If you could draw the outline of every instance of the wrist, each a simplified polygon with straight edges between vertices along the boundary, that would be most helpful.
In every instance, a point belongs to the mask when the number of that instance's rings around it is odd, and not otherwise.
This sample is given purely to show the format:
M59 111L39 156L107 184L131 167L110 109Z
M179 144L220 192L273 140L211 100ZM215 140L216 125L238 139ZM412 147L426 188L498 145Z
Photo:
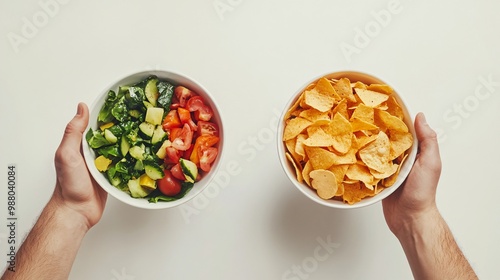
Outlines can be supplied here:
M398 230L394 232L395 236L400 240L400 242L406 239L411 239L416 235L420 235L433 230L435 226L439 226L443 223L443 219L439 211L435 205L424 210L412 214L405 218L401 221L401 225Z
M70 207L61 199L55 195L49 200L45 210L49 212L58 223L62 227L69 231L73 232L77 236L83 237L89 231L90 227L86 218L77 211Z

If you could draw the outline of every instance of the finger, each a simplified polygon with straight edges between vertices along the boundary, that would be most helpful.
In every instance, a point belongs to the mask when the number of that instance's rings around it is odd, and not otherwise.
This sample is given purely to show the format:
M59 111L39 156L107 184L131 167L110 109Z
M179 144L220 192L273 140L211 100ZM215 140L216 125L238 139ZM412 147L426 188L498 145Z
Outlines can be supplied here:
M89 117L89 113L88 108L85 103L79 103L77 108L77 112L71 121L67 124L62 141L61 142L61 146L75 149L79 151L81 143L83 134L88 124Z
M429 126L423 113L419 113L416 117L415 122L415 127L416 133L419 143L419 161L423 162L430 167L440 172L441 164L439 152L439 147L437 139L437 135L435 131Z

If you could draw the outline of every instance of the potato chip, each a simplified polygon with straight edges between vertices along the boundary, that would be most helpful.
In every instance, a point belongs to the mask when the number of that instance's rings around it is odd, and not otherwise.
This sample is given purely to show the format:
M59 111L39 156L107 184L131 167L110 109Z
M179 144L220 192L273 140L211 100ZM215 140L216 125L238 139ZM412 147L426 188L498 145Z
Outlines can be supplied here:
M342 154L346 153L350 149L352 142L352 127L349 121L345 118L340 113L336 113L329 125L325 129L326 133L332 135L333 141L332 147L337 151Z
M307 161L303 168L302 172L302 176L304 180L307 184L309 186L311 186L310 177L309 175L310 173L313 169L310 161Z
M390 162L390 142L387 134L381 131L375 140L367 145L363 148L359 150L359 155L361 159L369 168L373 169L382 173L390 168L389 160Z
M303 142L304 145L312 147L318 147L331 146L335 144L336 142L332 135L326 133L321 127L317 126L310 126L307 130L308 134L308 138Z
M283 140L286 141L291 139L295 137L303 131L310 125L312 124L311 122L305 119L299 117L288 120L284 129L284 135Z
M411 133L409 132L401 132L393 130L395 131L389 131L389 138L391 145L390 159L393 160L395 159L402 154L412 146L413 142L413 137Z
M393 93L393 89L388 85L384 84L371 84L367 86L367 89L373 91L389 95Z
M302 171L301 166L295 162L295 161L290 153L286 153L286 158L291 162L295 169L296 173L297 180L301 183L303 182Z
M380 120L381 123L389 130L393 130L401 132L408 132L408 128L404 122L400 119L397 117L393 116L389 113L385 111L380 110L376 110L376 119Z
M318 170L314 170L309 173L310 178L312 179L311 182L312 187L317 190L318 196L324 199L329 199L335 196L337 192L338 187L335 176L332 172L327 170L320 169Z
M311 107L321 112L326 112L332 109L333 105L334 105L335 99L334 97L326 94L323 94L319 92L315 88L313 89L305 92L304 95L304 102Z
M310 163L311 163L313 169L317 170L318 169L327 169L333 165L335 161L335 154L323 148L317 147L311 147L305 146L305 151Z
M299 182L303 182L316 191L319 197L326 200L338 200L350 204L356 203L367 197L376 195L395 183L403 163L413 143L413 137L403 120L403 110L394 97L392 88L384 84L365 84L359 81L352 82L348 78L334 79L321 78L307 86L307 87L287 112L286 123L283 136L287 159L293 167Z
M337 101L341 100L340 96L337 93L334 88L329 81L329 80L323 77L319 79L315 87L315 88L319 93L333 97L335 101Z
M330 120L330 118L328 112L321 112L313 108L310 108L312 109L302 110L298 116L308 120L314 123L315 122L319 120Z
M360 89L356 88L355 91L363 103L367 106L374 108L378 106L384 102L388 100L389 96L388 95L373 91L369 90Z
M337 93L341 98L345 99L349 102L356 102L356 99L353 94L350 81L346 78L342 78L333 86Z

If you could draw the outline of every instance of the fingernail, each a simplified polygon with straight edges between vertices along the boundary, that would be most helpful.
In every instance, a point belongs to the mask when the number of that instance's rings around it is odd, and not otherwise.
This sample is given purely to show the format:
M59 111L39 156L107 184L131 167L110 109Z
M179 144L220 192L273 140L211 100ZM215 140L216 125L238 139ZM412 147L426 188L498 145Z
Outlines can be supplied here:
M422 120L422 124L427 125L428 125L425 115L422 113L421 114Z

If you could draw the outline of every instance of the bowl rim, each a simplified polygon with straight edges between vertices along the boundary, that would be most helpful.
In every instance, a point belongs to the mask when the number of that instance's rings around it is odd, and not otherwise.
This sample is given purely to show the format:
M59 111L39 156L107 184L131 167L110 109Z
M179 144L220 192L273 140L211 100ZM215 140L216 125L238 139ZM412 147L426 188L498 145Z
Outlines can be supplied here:
M154 210L172 208L183 204L193 199L204 191L209 186L210 186L220 167L224 156L224 120L222 113L213 96L207 88L190 76L179 71L168 69L151 70L133 71L119 77L102 89L100 93L95 97L89 109L89 122L82 136L82 148L84 160L91 175L98 185L103 189L111 196L128 205L143 209ZM86 141L85 136L90 128L97 129L97 120L96 116L109 90L114 90L119 86L139 81L151 75L155 75L160 79L165 80L177 85L183 85L201 95L215 113L216 122L219 127L219 141L218 145L219 149L217 158L209 172L203 176L201 180L195 183L194 187L183 197L174 201L166 202L151 203L143 198L134 198L125 192L111 185L103 173L97 170L93 163L95 159L95 153ZM95 120L92 116L95 115Z
M305 83L294 93L285 105L279 119L278 126L277 147L280 164L287 177L296 188L304 195L318 204L337 209L356 209L366 207L380 202L398 189L406 179L415 161L418 148L418 141L413 122L414 118L407 104L393 85L385 81L370 73L353 70L338 70L324 73L316 76ZM283 140L283 135L285 123L285 115L289 109L308 85L318 80L323 77L332 78L339 78L346 77L353 81L371 81L367 83L381 83L390 85L394 92L393 95L403 110L404 116L404 121L412 134L413 138L413 143L406 160L401 168L396 181L391 187L385 189L378 194L372 197L365 198L358 202L351 205L342 201L321 199L311 188L304 183L298 183L295 173L295 170L286 158L286 148ZM351 77L357 77L357 79L351 79Z

